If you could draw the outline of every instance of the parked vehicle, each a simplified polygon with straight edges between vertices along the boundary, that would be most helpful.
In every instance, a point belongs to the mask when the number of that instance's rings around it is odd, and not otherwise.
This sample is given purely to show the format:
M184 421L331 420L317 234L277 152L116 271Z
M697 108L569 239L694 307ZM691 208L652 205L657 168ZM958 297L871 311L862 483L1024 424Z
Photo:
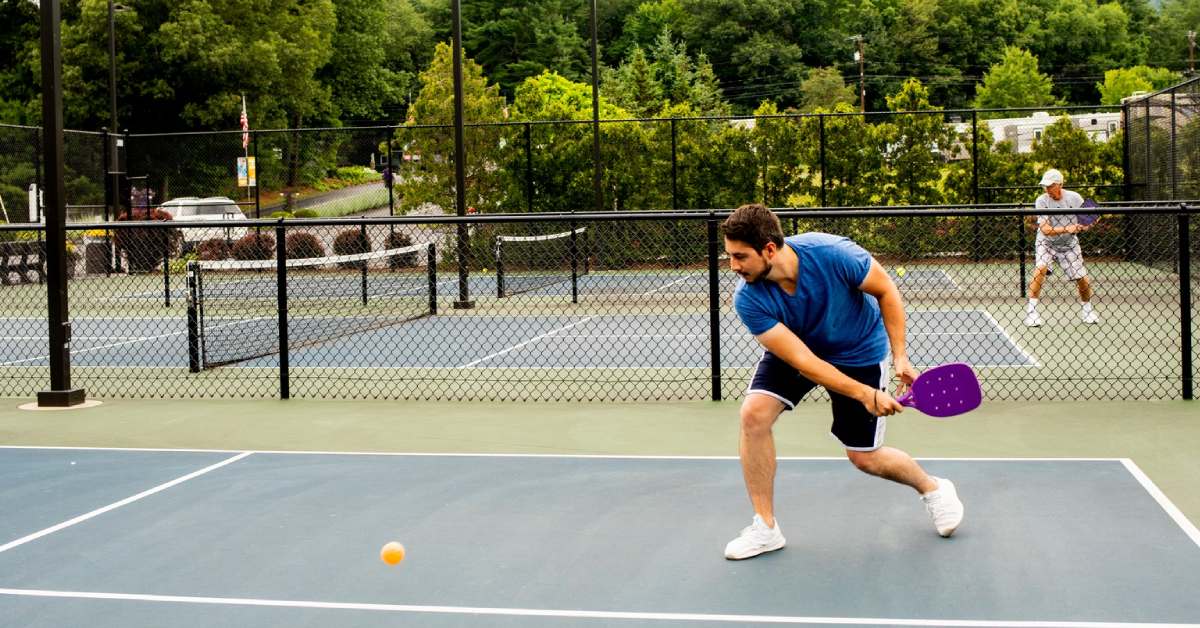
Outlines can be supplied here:
M159 209L171 214L175 221L212 221L228 223L248 220L241 208L232 200L226 197L181 197L164 202ZM200 242L213 239L222 239L233 243L247 234L247 228L241 226L225 225L220 227L206 228L192 228L182 229L184 251L190 251Z

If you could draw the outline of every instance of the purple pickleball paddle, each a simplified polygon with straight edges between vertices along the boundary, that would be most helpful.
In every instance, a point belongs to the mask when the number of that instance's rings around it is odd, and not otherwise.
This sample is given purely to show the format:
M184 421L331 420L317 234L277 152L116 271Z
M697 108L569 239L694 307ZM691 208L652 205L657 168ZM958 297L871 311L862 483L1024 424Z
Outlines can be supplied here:
M1090 226L1098 220L1099 216L1098 214L1077 214L1076 219L1077 223L1084 226ZM1091 199L1086 199L1080 207L1089 209L1098 207L1097 203Z
M933 417L946 417L955 416L973 410L981 404L982 392L977 378L971 366L965 363L951 363L932 368L920 374L913 383L909 391L896 400L904 405L915 408L923 413Z

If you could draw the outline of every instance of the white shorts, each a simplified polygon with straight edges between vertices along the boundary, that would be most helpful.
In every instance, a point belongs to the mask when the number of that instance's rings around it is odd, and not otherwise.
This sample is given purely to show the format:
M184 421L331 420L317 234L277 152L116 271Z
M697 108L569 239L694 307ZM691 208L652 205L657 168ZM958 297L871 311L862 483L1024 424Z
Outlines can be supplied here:
M1056 262L1063 271L1067 278L1074 281L1084 278L1087 273L1083 262L1083 258L1080 246L1077 239L1070 249L1062 250L1052 247L1047 240L1039 238L1036 241L1036 266L1040 268L1049 266L1051 262Z

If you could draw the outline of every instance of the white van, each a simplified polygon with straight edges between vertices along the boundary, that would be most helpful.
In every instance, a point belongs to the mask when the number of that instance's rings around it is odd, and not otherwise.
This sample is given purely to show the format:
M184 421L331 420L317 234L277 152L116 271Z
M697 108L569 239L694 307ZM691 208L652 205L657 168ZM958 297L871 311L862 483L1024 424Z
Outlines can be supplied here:
M207 221L232 222L248 220L240 207L228 197L180 197L164 203L158 208L168 213L177 221ZM220 239L235 242L247 234L247 228L236 226L222 226L209 229L193 228L181 229L184 237L183 246L185 251L191 250L201 241L212 239Z

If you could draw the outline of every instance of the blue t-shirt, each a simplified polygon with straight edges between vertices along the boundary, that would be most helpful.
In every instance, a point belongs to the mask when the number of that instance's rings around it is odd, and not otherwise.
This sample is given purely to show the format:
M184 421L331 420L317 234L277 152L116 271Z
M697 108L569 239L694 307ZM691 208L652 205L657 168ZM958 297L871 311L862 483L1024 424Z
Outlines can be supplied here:
M758 336L781 322L802 340L817 356L830 363L848 366L865 366L881 363L889 351L888 340L877 299L859 289L871 266L872 256L848 238L823 233L809 232L784 239L800 259L795 295L790 295L774 282L763 279L754 283L740 282L734 294L734 304L739 317L753 335Z

